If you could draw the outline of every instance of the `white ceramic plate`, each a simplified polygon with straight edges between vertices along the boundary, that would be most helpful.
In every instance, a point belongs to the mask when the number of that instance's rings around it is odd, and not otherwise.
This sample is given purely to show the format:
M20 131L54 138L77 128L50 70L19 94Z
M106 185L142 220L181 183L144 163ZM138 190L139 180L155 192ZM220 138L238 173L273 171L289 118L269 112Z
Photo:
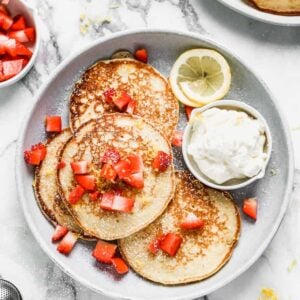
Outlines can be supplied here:
M264 22L278 25L289 26L299 26L300 24L300 16L287 16L279 15L263 12L248 4L247 1L241 0L217 0L221 3L232 9L237 12L257 20Z
M94 290L109 296L127 299L193 299L212 292L228 283L250 267L259 257L263 252L276 232L286 210L292 186L293 176L293 158L291 144L287 128L273 99L266 87L253 71L228 50L214 42L198 35L168 31L143 30L118 33L97 41L66 60L60 65L36 97L36 103L26 117L18 142L16 162L16 172L18 191L22 207L27 221L37 241L50 258L72 277ZM257 196L259 200L258 220L255 224L243 217L242 231L240 240L229 263L216 274L206 280L196 283L171 287L155 284L144 279L131 271L124 277L116 276L110 267L104 266L95 262L91 255L95 243L78 243L68 258L58 253L55 246L51 242L53 228L42 215L36 203L31 185L33 177L33 169L25 164L22 152L33 144L45 139L44 128L44 118L46 114L59 114L63 116L65 127L68 123L68 98L73 85L85 69L99 59L109 57L115 51L119 49L127 49L132 50L142 46L149 50L150 63L167 76L171 67L177 57L185 50L197 47L209 47L219 50L227 59L231 67L233 80L230 92L227 96L231 99L240 99L256 108L265 118L269 125L273 139L273 152L264 178L241 190L237 190L233 193L237 203L240 208L243 198ZM175 154L175 163L179 168L184 166L180 150L176 149ZM182 111L179 127L183 128L187 121ZM271 169L276 170L276 176L271 175Z

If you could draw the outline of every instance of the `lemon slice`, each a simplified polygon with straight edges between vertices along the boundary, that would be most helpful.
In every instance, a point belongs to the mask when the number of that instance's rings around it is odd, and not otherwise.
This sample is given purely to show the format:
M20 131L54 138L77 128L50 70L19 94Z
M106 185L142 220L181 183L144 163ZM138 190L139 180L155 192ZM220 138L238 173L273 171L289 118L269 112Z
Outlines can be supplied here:
M170 82L173 93L178 99L180 101L185 104L196 107L202 106L206 104L223 98L229 90L231 81L231 75L230 68L224 57L215 50L207 49L194 49L185 52L179 56L172 68L170 76Z

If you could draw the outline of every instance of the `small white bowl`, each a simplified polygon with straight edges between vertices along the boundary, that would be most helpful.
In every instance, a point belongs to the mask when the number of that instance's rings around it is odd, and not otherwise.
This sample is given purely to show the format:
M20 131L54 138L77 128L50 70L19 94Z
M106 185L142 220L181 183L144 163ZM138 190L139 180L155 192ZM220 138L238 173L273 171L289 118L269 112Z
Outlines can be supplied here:
M272 149L272 138L269 127L267 123L263 117L257 110L250 106L242 102L234 100L220 100L222 101L217 101L200 108L194 109L191 115L191 121L196 113L203 112L206 110L214 107L233 110L242 111L246 113L250 116L261 121L264 125L265 129L266 141L265 145L264 150L267 155L266 159L265 164L259 173L255 176L250 178L236 179L231 180L222 184L218 184L214 182L202 173L199 169L193 158L187 151L188 146L190 141L192 128L191 124L188 124L185 129L183 137L182 151L185 162L188 168L195 177L200 181L206 185L216 189L225 190L232 190L244 187L255 181L255 180L263 178L265 174L265 170L270 158Z
M35 10L26 5L20 0L10 0L7 7L11 15L14 16L20 14L24 16L26 23L29 27L35 27L36 37L35 41L31 46L30 43L28 47L33 53L33 54L26 66L15 76L7 80L0 83L0 89L11 85L17 82L25 76L29 71L33 65L36 59L38 53L40 42L40 37L38 28L37 23L37 16Z

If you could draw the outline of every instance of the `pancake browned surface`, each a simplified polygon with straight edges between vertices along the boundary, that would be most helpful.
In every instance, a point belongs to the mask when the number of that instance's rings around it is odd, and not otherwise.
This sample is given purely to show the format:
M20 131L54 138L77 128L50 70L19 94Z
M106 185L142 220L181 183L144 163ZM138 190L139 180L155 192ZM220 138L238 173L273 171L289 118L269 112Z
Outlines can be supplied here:
M70 130L67 129L52 139L47 145L47 154L40 166L36 168L34 189L37 201L43 213L54 225L59 224L66 227L72 231L83 235L83 230L78 225L74 219L70 214L62 202L58 193L57 180L57 170L59 154L66 141L68 141L72 135Z
M66 144L61 154L61 158L67 163L66 167L59 171L58 178L60 185L60 193L70 211L86 232L101 239L112 240L126 237L143 228L156 219L164 210L173 196L175 187L175 178L172 164L165 172L155 173L151 166L153 160L159 150L171 154L171 147L167 140L150 124L141 117L120 113L102 115L102 118L85 123L76 133L74 137ZM102 193L121 187L123 196L136 199L132 213L125 213L101 210L99 202L91 201L86 193L76 204L72 205L68 202L70 191L77 185L70 167L70 161L86 160L90 162L90 174L97 178L97 190ZM140 154L144 164L144 188L140 191L132 188L121 182L114 184L100 177L101 159L108 148L115 148L120 154L122 159L130 154Z
M85 71L80 80L76 83L70 98L70 125L72 130L75 131L84 123L94 118L99 118L104 113L108 113L117 112L117 109L112 105L106 103L103 96L103 92L110 88L126 91L137 103L134 113L143 117L155 126L159 130L164 133L170 141L177 123L179 110L177 101L174 97L167 81L156 69L149 65L132 59L111 59L113 60L99 61Z
M174 198L160 218L143 230L127 238L120 240L120 248L123 255L134 270L142 276L150 280L164 284L178 284L192 282L204 279L210 276L216 272L229 260L239 236L240 228L240 219L238 211L229 194L206 187L198 181L187 172L177 172L177 186ZM176 255L171 257L161 251L154 255L148 250L148 246L158 235L170 232L180 234L183 239L183 241ZM203 230L181 230L179 225L190 211L203 220L205 224Z
M266 12L283 15L300 15L300 0L250 0L250 2L254 4L257 8Z

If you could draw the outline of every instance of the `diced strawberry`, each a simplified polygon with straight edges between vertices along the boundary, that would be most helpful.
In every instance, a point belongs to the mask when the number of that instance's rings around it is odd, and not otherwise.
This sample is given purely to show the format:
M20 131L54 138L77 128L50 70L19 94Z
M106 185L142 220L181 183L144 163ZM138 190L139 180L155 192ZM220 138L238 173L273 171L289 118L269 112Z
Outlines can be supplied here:
M25 30L20 30L18 31L13 31L8 33L7 36L10 38L14 39L19 42L21 43L28 42L29 40L26 35L24 31Z
M15 58L22 58L23 62L23 68L26 66L29 61L30 60L26 57L22 57L24 58L18 56Z
M32 151L35 151L40 152L41 156L41 160L44 160L45 156L46 156L47 150L45 145L41 143L40 143L33 145L31 148Z
M7 37L0 36L0 43L4 46L6 53L12 57L16 57L17 56L16 49L17 44L16 40L12 39L10 39Z
M35 40L35 32L34 28L26 28L21 30L15 31L11 31L8 33L8 37L11 38L12 38L21 43L32 42Z
M0 24L1 28L5 30L5 31L9 30L13 23L13 19L8 15L0 11Z
M111 193L107 193L103 194L100 205L101 208L105 210L117 211L122 212L131 212L133 208L134 204L134 200L133 199L115 195L112 191Z
M71 162L71 164L70 164L74 174L79 174L79 175L88 173L89 172L88 167L88 162L83 160L81 161Z
M181 228L186 229L200 229L204 227L204 221L202 220L193 213L188 213L188 214L184 220L180 225Z
M34 42L35 40L35 29L31 27L27 27L29 28L24 29L24 31L27 37L29 42Z
M79 184L81 186L86 190L91 191L95 190L96 186L96 179L94 175L75 175L75 178L76 180Z
M128 184L138 189L143 189L144 185L144 182L143 173L142 172L136 173L130 175L122 179Z
M6 52L6 44L9 39L8 38L8 37L0 33L0 55L4 55ZM1 60L4 61L4 59L5 58L1 57Z
M131 164L129 160L120 160L114 167L120 179L126 178L126 177L130 176L132 172L131 171Z
M189 120L192 112L194 108L195 107L189 107L191 106L184 105L185 112L186 114L187 120Z
M100 196L101 195L99 191L94 191L96 192L89 193L89 196L90 200L94 202L98 200Z
M4 55L6 53L6 49L5 46L0 44L0 55Z
M114 181L117 176L117 173L111 164L107 163L108 164L104 164L101 170L100 176L108 180L113 181Z
M127 113L132 114L133 114L136 107L137 103L135 100L131 100L128 104L126 110Z
M52 237L52 242L56 242L64 237L68 232L69 231L68 228L65 227L60 225L57 225L55 229L54 233Z
M166 235L164 234L162 234L160 235L148 245L148 248L151 253L155 255L156 255L158 251L160 248L161 242L165 239Z
M24 153L24 158L27 164L35 165L39 165L41 161L41 157L40 153L28 150L27 149Z
M45 122L46 132L55 132L60 133L62 130L62 123L61 116L46 116Z
M118 110L123 110L128 104L132 99L125 91L121 91L120 95L113 97L113 103L120 109Z
M243 212L250 217L255 220L257 219L257 199L255 198L247 198L249 199L245 199L243 205Z
M104 153L103 158L102 156L101 162L106 163L112 164L113 165L119 162L120 158L120 154L119 153L116 149L112 148L108 148Z
M95 248L92 253L93 257L98 261L102 263L111 263L111 260L115 254L117 247L117 245L110 243L109 243L102 241L98 241Z
M8 78L7 79L5 75L4 77L3 70L3 62L4 61L0 60L0 82L3 81L7 80ZM1 46L0 45L0 50L1 51ZM2 52L0 52L0 57L1 55L1 53Z
M113 202L112 205L112 210L121 212L125 212L127 213L131 212L134 206L134 200L130 198L119 196L114 196Z
M61 253L67 255L71 252L76 243L78 239L78 236L74 233L70 231L69 231L59 244L58 243L57 250Z
M18 55L31 57L32 55L32 54L31 50L30 50L22 44L18 42L14 39L8 39L5 43L6 52L12 57L17 57Z
M3 64L3 75L8 79L15 76L16 75L22 70L23 66L23 60L21 59L19 59L17 60L4 61Z
M17 42L16 47L16 55L27 56L31 57L32 55L32 54L31 50L26 47L22 44Z
M143 170L143 161L141 156L139 155L129 155L126 159L119 161L114 167L120 179L122 179L127 183L136 188L140 189L144 187Z
M144 49L140 49L136 50L135 55L135 57L136 59L145 63L147 63L148 59L148 54L147 50L143 48Z
M6 79L6 78L3 74L3 63L0 59L0 82L3 81L7 80ZM1 51L1 47L0 49Z
M108 193L104 193L102 196L100 204L100 207L105 210L112 210L112 207L115 194L112 192L106 192Z
M141 155L130 155L127 157L127 161L128 159L130 163L131 173L136 173L143 172L144 164L143 166L143 161Z
M33 165L39 165L41 162L45 157L47 152L46 147L46 146L41 143L34 145L31 148L31 150L28 150L24 151L24 158L26 162L27 163Z
M103 95L104 98L107 103L111 103L113 99L113 98L116 94L116 92L114 88L110 88L104 92Z
M181 147L182 145L183 136L183 132L181 131L175 131L175 132L172 139L172 145L176 146L177 147Z
M4 45L6 41L10 40L9 39L4 33L3 35L0 31L0 45Z
M123 259L119 258L113 258L112 257L111 262L113 265L118 274L124 274L128 272L129 270L128 266L126 264Z
M9 14L7 9L5 5L1 4L0 5L0 12L6 15L8 15Z
M156 255L159 249L159 247L157 241L158 240L155 240L151 242L148 246L148 250L154 255Z
M18 15L13 18L14 23L13 24L10 28L11 31L15 31L25 29L26 27L26 23L25 19L22 15Z
M58 169L63 169L66 165L65 161L62 160L58 163L57 168Z
M69 197L69 202L72 204L76 204L80 199L83 195L85 191L84 188L83 188L79 185L78 185L70 192Z
M175 256L183 240L182 240L181 236L178 235L173 233L168 233L162 241L160 245L160 248L165 252L171 256Z
M172 161L172 156L162 151L158 151L158 153L154 160L153 161L152 166L155 171L158 171L163 172L167 170L167 169L170 165Z

